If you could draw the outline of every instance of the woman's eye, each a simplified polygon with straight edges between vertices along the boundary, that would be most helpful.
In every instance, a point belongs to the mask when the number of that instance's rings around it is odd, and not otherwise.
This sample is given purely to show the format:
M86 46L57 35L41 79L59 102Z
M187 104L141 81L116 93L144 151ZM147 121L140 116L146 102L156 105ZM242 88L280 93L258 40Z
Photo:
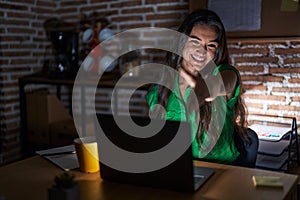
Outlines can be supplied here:
M207 47L211 50L216 50L217 49L217 45L215 44L208 44Z
M191 39L190 42L195 45L199 45L201 43L199 41L195 39Z

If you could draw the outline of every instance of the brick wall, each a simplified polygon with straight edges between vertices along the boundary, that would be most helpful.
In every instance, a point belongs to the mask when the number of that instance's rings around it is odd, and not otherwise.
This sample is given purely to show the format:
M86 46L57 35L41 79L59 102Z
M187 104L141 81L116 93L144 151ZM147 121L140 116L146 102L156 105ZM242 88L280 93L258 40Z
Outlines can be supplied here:
M0 67L0 114L1 146L2 152L0 156L3 162L9 162L20 158L20 153L21 149L20 144L20 114L18 82L19 77L38 71L40 71L43 64L43 58L44 50L47 44L43 27L43 21L55 13L52 11L56 8L56 4L52 1L0 1L0 17L1 21L0 34Z
M270 118L270 122L290 122L290 119L282 119L282 116L297 117L298 122L300 119L300 105L299 101L300 95L300 66L299 62L300 58L300 43L299 38L291 38L289 39L259 39L229 40L229 50L232 64L238 68L242 75L242 79L244 86L245 94L244 94L249 114L249 122L254 121L258 118L254 114L265 114L279 116Z
M1 19L0 36L0 71L0 125L1 135L0 149L0 162L10 162L20 158L20 120L18 78L25 75L42 70L44 59L51 56L46 49L51 44L47 40L43 26L43 22L51 17L59 17L69 22L78 22L82 14L89 15L95 11L107 17L115 33L132 28L148 26L172 28L177 27L189 9L187 0L133 0L111 1L84 0L76 1L69 0L55 1L49 0L29 1L13 0L13 1L0 1L0 15ZM241 72L244 85L247 106L250 113L265 113L280 115L296 116L300 121L299 104L300 97L299 93L300 87L299 65L300 55L300 39L236 40L230 40L229 45L231 61ZM146 60L160 61L159 55L155 53L147 55ZM103 95L98 102L105 102L106 98L102 99ZM100 109L107 110L105 106L99 105ZM67 105L68 97L63 97ZM63 94L68 94L67 90L63 90ZM144 93L137 96L143 97ZM109 96L109 90L105 96Z

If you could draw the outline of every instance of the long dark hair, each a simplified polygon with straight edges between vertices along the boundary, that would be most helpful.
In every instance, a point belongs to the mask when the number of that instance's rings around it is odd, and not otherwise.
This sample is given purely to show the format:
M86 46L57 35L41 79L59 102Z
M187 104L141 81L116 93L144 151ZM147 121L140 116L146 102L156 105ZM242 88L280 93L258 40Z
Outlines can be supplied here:
M199 24L208 26L212 28L216 31L217 35L217 41L219 45L216 51L216 55L213 61L218 65L224 63L228 63L229 59L226 39L225 34L225 30L221 20L216 13L210 10L204 9L198 9L189 14L184 20L180 26L177 31L186 35L189 36L194 26L199 25ZM167 52L167 63L171 68L177 69L180 64L181 60L182 59L180 55L174 54L171 52ZM163 106L167 106L168 99L170 92L170 90L162 86L159 86L159 101ZM179 48L183 49L183 45L185 44L185 41L177 41L177 43L174 43L174 48Z
M218 15L214 12L210 10L206 9L198 9L187 15L183 22L177 30L179 32L189 36L194 26L199 25L204 25L209 27L213 29L217 34L217 38L218 46L213 61L217 66L221 64L229 64L229 57L226 38L225 29L223 24L221 20ZM234 112L235 130L238 133L244 138L243 134L247 125L246 114L246 109L242 98L240 94L236 103ZM200 122L204 122L201 124L200 131L207 130L210 122L211 116L211 103L205 102L199 109L201 114L200 117ZM171 91L167 88L160 85L158 87L158 102L164 107L166 107L168 102ZM167 55L167 61L169 66L177 70L183 58L179 55L175 55L174 53L168 52ZM177 41L174 48L178 48L182 49L186 41Z

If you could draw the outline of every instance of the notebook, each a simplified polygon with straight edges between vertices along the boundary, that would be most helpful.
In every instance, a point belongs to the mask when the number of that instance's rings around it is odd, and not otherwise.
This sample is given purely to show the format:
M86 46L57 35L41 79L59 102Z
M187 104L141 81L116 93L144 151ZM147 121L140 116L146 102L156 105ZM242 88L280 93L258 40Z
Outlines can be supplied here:
M124 150L137 153L144 153L158 150L171 143L179 132L179 129L183 140L188 140L189 144L186 149L179 157L169 164L161 168L158 168L152 171L147 171L143 172L143 170L137 172L125 171L121 169L117 169L106 163L104 163L102 158L105 156L111 156L115 155L108 149L102 147L106 145L99 145L100 171L101 178L105 181L109 181L143 186L157 188L176 190L176 191L191 192L198 190L214 173L215 169L204 167L194 166L194 162L190 143L191 139L191 131L189 123L176 121L166 121L162 129L156 134L150 137L144 138L135 137L130 134L124 132L116 123L112 115L102 114L98 114L97 117L103 133L114 144ZM137 124L141 126L146 126L149 122L149 118L145 117L135 116L127 117L129 116L118 116L118 121L126 124L128 120L132 120ZM124 156L118 159L121 167L123 163L126 163L127 158ZM159 155L156 159L151 160L151 162L161 162ZM162 120L156 119L151 122L161 123ZM127 164L136 164L133 162L127 161ZM104 139L100 137L99 140Z
M79 165L74 145L69 145L67 146L57 147L44 150L36 151L37 154L43 157L51 162L65 171L68 171L74 169L79 168Z

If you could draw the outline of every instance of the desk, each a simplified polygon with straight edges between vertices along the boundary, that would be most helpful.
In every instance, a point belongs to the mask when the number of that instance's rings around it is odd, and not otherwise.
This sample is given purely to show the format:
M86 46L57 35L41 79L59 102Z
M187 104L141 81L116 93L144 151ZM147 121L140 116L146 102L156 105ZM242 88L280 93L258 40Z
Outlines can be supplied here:
M215 173L211 179L195 193L181 193L173 191L156 189L138 186L134 186L123 184L112 183L101 180L99 173L86 174L76 170L70 172L76 175L76 179L80 184L80 199L87 200L91 199L95 200L100 199L106 200L111 199L135 200L139 199L148 200L158 200L162 199L167 200L169 199L176 200L182 199L187 200L201 199L202 200L254 200L270 199L275 200L283 199L288 200L289 199L297 200L297 188L298 176L294 175L270 171L246 168L211 163L203 162L197 162L198 165L216 168ZM1 167L0 170L0 196L5 195L7 200L17 200L21 199L40 200L47 199L47 188L51 186L55 176L64 172L42 157L35 156ZM251 178L254 175L271 175L280 176L284 184L284 188L258 188L254 187Z

